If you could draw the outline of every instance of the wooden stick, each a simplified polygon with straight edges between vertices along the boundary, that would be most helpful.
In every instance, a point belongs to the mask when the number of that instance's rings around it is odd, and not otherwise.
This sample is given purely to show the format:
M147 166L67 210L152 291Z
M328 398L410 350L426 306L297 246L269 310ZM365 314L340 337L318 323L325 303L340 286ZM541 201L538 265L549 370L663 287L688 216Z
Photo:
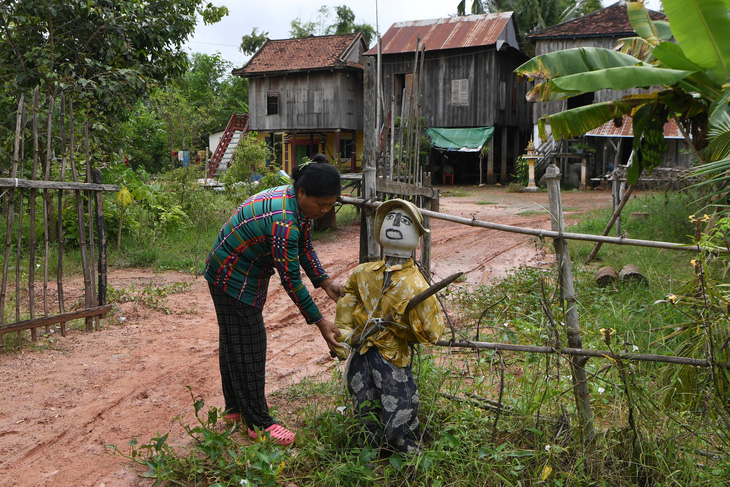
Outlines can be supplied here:
M4 322L5 303L10 252L12 241L12 229L14 214L14 189L11 188L8 192L8 207L6 231L6 242L3 267L2 284L0 287L0 325ZM20 137L22 109L24 105L24 95L21 93L16 119L15 145L12 172L14 179L17 175L19 152L19 141Z
M49 254L49 231L48 220L50 207L48 205L52 202L52 198L47 189L43 189L43 200L44 248L44 266L43 289L44 315L49 316L48 301L48 276ZM54 98L50 96L49 100L47 124L47 145L44 172L44 181L48 182L50 178L50 172L52 148L52 126L53 118ZM45 332L50 333L50 329L47 327Z
M94 229L93 206L93 193L90 189L86 191L87 201L88 218L89 230L88 234L89 240L88 244L89 252L89 266L91 282L91 287L92 299L94 303L98 302L96 283L96 277L95 268L93 264L95 262L94 253ZM91 162L89 146L89 125L87 120L84 125L85 150L86 172L86 183L92 183L91 170ZM94 327L96 331L100 331L100 321L97 314L94 318Z
M0 187L17 188L47 189L60 190L72 190L95 191L119 191L119 186L112 184L102 184L75 182L37 181L19 178L4 178L0 178Z
M21 279L20 270L22 243L24 212L23 190L19 189L18 218L18 228L16 250L15 281L15 317L16 321L20 320L20 305L21 301L20 284ZM24 102L21 113L21 121L20 144L21 146L19 164L19 170L18 174L24 175L25 150L25 138L26 112ZM19 348L22 348L22 333L18 330L17 337ZM32 329L31 336L31 340L36 341L36 332Z
M80 189L74 191L76 201L77 213L77 219L79 231L78 239L82 263L82 267L84 286L85 308L92 308L91 280L88 255L86 241L86 235L84 206ZM70 140L69 161L72 171L73 182L78 182L78 176L75 163L75 132L73 103L69 100ZM92 317L86 317L86 331L89 332L94 330Z
M611 351L572 348L566 347L559 349L546 346L536 346L486 342L457 341L440 340L434 344L438 346L461 348L484 349L533 353L573 355L600 358L607 358L615 360L643 361L684 365L700 367L706 367L717 366L730 369L730 362L712 363L705 359L698 359L686 357L670 356L654 354L646 354L628 353L618 354Z
M634 185L629 184L627 188L624 196L620 203L613 213L602 234L603 236L607 236L614 223L616 222L634 189ZM594 247L594 248L590 254L584 262L589 263L594 259L603 243L597 242Z
M29 302L29 311L30 319L35 319L35 270L36 238L35 234L36 228L36 189L30 189L29 193L30 197L29 231L30 233L29 248L29 272L28 276ZM33 137L34 151L31 178L35 179L38 173L39 155L40 152L39 141L38 109L39 89L37 86L34 91L33 102ZM35 328L31 334L34 337Z
M107 276L106 245L102 191L96 191L96 211L97 237L99 249L98 254L98 303L101 307L106 304ZM101 183L101 172L98 168L93 171L92 177L95 183Z
M65 311L63 287L63 252L64 248L63 225L63 191L58 191L57 236L58 245L57 268L57 284L59 308L59 313L63 314ZM60 104L61 153L61 161L60 180L65 181L66 161L66 142L65 119L65 104L63 92L61 93ZM61 332L62 336L66 337L66 331L65 322L61 322Z
M113 309L113 305L109 305L101 306L73 311L51 316L42 317L31 320L22 321L0 325L0 333L6 333L14 331L18 331L35 328L42 326L47 326L58 323L64 323L76 319L85 318L89 316L102 315L108 313Z

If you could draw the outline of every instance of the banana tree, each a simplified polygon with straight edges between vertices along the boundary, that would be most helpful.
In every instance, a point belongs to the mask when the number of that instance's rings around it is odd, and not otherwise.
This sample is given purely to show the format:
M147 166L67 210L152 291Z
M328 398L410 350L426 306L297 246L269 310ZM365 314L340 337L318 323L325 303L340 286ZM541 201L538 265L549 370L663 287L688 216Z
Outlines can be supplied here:
M661 132L664 123L671 118L675 119L686 134L692 134L691 142L701 162L710 161L698 168L698 172L709 176L709 182L728 182L730 167L730 83L730 0L664 0L663 4L669 23L651 21L642 1L628 2L627 7L629 19L638 36L621 40L618 50L595 48L578 48L548 53L532 59L515 70L519 75L538 83L527 95L528 101L539 102L557 100L603 89L622 90L637 88L652 90L645 94L625 96L619 100L594 104L543 117L538 122L539 136L546 141L546 124L550 125L553 137L568 138L580 135L612 119L618 124L624 115L632 115L635 158L629 169L628 180L635 185L642 170L650 171L661 162L661 155L666 148ZM670 42L672 35L677 43Z

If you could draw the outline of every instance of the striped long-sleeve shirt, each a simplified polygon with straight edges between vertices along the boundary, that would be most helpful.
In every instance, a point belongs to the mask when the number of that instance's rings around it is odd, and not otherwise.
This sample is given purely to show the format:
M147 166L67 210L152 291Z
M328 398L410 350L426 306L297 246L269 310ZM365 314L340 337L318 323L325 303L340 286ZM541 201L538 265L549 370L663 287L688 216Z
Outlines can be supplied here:
M247 304L262 309L266 300L269 281L275 270L279 273L283 286L308 323L315 323L323 318L301 279L300 265L315 287L328 278L314 250L311 239L312 220L301 212L297 203L296 194L291 184L265 190L247 199L223 226L212 250L207 259L205 279L231 296Z

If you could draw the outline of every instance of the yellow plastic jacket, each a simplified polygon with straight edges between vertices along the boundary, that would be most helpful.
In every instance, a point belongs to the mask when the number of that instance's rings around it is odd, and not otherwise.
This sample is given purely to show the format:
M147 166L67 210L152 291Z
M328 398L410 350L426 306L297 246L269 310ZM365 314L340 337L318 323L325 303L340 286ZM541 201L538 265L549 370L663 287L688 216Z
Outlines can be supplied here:
M428 284L411 259L402 264L392 266L386 270L392 271L390 286L381 293L386 266L384 261L361 264L353 271L344 288L344 294L338 301L336 311L335 323L341 332L340 340L352 345L359 341L361 332L366 328L370 318L383 318L392 312L395 323L384 323L384 328L369 336L361 346L360 353L364 353L373 346L377 347L383 357L399 367L405 367L410 359L409 342L428 343L432 344L439 340L444 330L444 321L438 301L435 296L431 296L414 308L405 317L403 314L410 299L422 291L428 288Z

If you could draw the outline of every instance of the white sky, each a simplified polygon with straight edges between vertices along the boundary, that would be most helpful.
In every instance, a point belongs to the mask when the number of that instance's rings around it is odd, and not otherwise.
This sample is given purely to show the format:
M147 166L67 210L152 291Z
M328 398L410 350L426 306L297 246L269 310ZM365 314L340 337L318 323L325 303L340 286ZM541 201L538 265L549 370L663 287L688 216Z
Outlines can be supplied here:
M308 0L260 0L251 2L240 0L213 0L214 4L228 6L229 14L220 22L211 26L207 26L200 22L190 40L185 47L187 51L209 54L221 53L223 59L232 62L235 69L242 66L249 59L238 50L242 36L250 34L254 27L258 27L258 32L268 32L270 39L289 39L290 21L298 17L304 22L313 21L318 24L318 10L323 4L330 7L330 23L335 19L334 6L348 5L355 15L355 23L367 23L373 26L382 34L395 22L430 19L445 17L455 14L459 0ZM660 0L645 0L648 9L660 10L661 4ZM618 0L601 0L604 7L613 4ZM467 9L471 4L471 0L467 0Z

